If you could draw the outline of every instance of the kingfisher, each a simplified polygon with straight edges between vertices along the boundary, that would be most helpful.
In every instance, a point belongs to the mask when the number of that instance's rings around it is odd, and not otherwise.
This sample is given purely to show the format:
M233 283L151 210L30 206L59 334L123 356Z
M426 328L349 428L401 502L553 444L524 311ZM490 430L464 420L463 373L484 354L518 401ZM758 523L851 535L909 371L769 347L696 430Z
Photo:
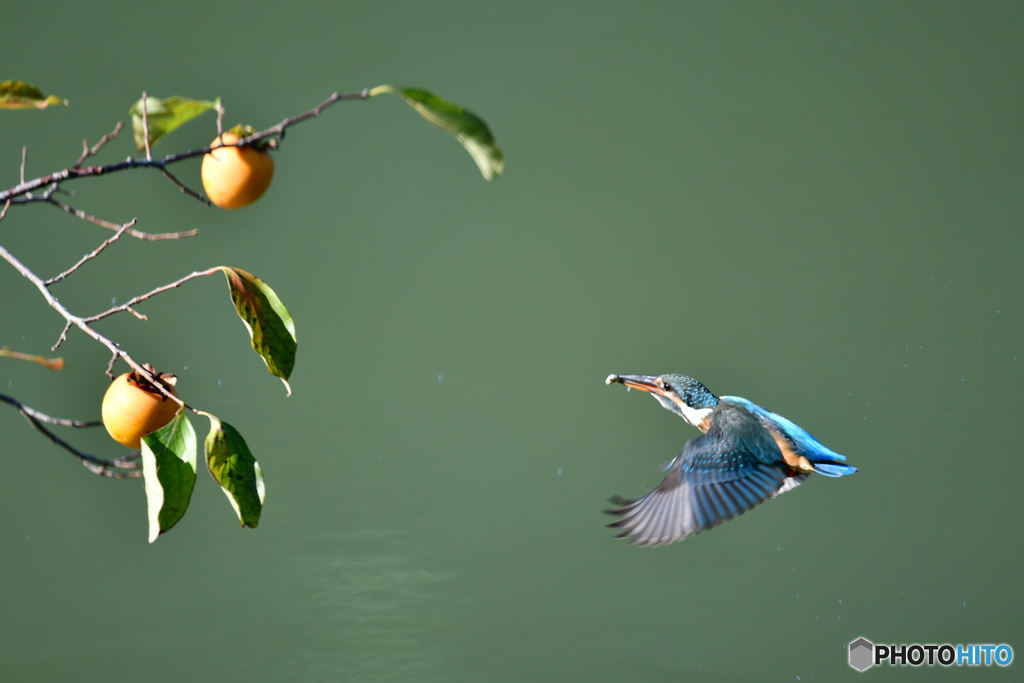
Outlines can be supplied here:
M845 464L845 456L830 450L796 424L741 397L729 396L717 397L700 382L686 375L668 374L657 376L611 374L605 384L619 383L651 394L661 405L701 431L703 435L688 442L677 456L661 468L669 473L659 486L641 499L629 501L616 497L611 501L616 507L605 511L620 518L608 526L622 530L616 538L632 537L630 542L643 546L657 546L679 541L725 522L782 493L796 487L813 473L836 477L855 473L857 468Z

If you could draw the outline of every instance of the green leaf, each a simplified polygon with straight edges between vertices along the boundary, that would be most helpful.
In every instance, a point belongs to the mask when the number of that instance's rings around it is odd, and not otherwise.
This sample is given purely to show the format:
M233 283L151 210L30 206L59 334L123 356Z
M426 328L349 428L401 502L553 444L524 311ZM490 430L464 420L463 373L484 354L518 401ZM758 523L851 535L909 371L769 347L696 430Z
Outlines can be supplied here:
M196 479L196 435L183 410L166 426L144 437L142 441L142 459L149 520L149 543L155 542L158 536L173 527L186 512Z
M219 98L214 101L200 101L177 96L164 99L146 96L146 122L148 127L150 148L155 146L160 139L185 123L206 112L219 106ZM139 152L145 150L145 135L143 123L142 98L130 108L136 145Z
M250 334L253 349L264 359L270 372L282 379L290 397L291 391L288 381L294 367L297 344L294 321L286 308L271 288L258 278L241 269L226 267L221 267L227 278L230 294L239 316L245 324Z
M393 86L384 85L370 90L370 96L385 93L395 94L400 96L429 122L455 136L473 158L485 179L489 181L500 175L504 167L503 155L485 122L474 114L460 106L447 101L428 91L415 88L397 88Z
M61 104L68 105L68 101L54 95L46 96L35 86L21 81L8 80L0 83L0 109L27 109L31 108L44 109L52 104Z
M209 414L204 413L211 421L211 430L205 441L205 449L208 468L212 476L221 486L244 527L255 528L258 524L265 495L265 487L261 469L238 431L230 425Z

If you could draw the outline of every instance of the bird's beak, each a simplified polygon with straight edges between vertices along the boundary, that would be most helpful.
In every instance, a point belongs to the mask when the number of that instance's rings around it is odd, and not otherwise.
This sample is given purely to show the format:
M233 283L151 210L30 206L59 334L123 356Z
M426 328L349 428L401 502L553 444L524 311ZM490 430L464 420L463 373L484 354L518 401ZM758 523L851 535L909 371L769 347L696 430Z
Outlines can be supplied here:
M665 390L657 383L658 378L652 376L636 375L619 375L611 374L606 379L606 384L621 383L630 388L634 388L646 392L661 396L665 396Z

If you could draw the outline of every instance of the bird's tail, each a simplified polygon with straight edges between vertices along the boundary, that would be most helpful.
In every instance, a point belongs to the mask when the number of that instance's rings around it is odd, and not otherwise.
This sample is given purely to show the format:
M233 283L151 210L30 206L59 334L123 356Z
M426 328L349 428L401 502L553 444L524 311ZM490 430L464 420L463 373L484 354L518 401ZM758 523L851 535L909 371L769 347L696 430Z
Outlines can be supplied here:
M857 468L852 466L833 463L812 463L813 470L820 474L831 477L837 477L852 474L856 472Z

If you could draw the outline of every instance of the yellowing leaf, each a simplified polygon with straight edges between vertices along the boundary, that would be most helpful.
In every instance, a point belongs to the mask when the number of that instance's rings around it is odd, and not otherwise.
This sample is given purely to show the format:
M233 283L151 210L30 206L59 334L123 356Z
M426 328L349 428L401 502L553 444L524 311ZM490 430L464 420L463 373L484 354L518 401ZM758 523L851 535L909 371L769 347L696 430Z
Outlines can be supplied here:
M0 357L6 356L37 363L42 365L52 370L60 370L64 368L64 362L62 357L48 359L42 356L36 355L32 355L14 351L5 346L0 346Z
M44 109L52 104L61 104L68 105L68 101L54 95L46 96L35 86L21 81L8 80L0 83L0 109Z

